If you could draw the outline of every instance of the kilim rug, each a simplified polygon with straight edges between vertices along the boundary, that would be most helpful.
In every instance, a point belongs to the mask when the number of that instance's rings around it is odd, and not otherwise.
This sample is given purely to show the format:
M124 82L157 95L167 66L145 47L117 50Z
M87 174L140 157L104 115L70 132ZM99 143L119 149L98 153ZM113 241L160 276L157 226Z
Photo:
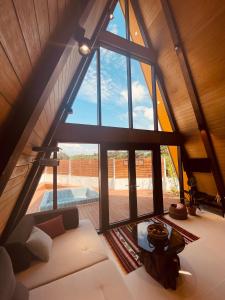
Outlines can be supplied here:
M106 231L104 235L111 247L125 271L128 273L142 266L142 264L139 259L139 255L140 251L134 238L133 239L132 231L133 227L138 223L131 223L126 225L125 225ZM165 223L171 226L183 236L186 245L190 243L199 239L200 238L196 236L177 225L162 216L157 216L142 221L152 220L156 222L160 222Z

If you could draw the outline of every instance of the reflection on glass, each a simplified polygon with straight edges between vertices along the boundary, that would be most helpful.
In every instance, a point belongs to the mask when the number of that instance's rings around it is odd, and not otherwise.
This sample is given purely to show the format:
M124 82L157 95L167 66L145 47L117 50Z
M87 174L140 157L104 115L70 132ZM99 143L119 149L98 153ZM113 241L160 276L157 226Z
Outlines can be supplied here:
M120 1L118 1L118 2L113 13L113 17L110 21L108 25L107 30L108 31L119 36L123 38L126 38L126 27L125 20L123 12L121 8Z
M154 116L153 112L152 99L150 95L149 89L144 76L143 69L149 79L151 73L150 66L133 59L131 61L131 70L132 88L132 92L133 114L133 127L136 129L154 130Z
M162 177L163 188L163 192L164 210L168 210L171 204L179 202L179 198L180 192L178 176L177 177L178 171L178 162L177 147L175 146L160 146L161 155Z
M42 211L50 210L53 209L53 197L52 193L53 187L53 180L52 167L45 167L45 168L41 177L39 181L38 185L30 203L26 213L28 214L37 212ZM42 197L43 199L45 193L50 193L50 198L51 196L49 203L46 204L48 205L43 205L42 202Z
M128 159L128 151L123 151L117 150L119 151L107 151L108 163L108 179L109 211L109 219L110 223L113 223L128 219L129 217L129 194Z
M85 124L90 125L97 125L97 83L96 60L96 54L95 54L90 65L86 74L82 82L81 86L75 99L72 106L73 113L68 115L66 122L67 123Z
M127 80L126 57L117 53L102 48L100 49L101 57L101 90L102 124L104 126L110 126L115 127L128 128L128 103Z
M138 215L139 216L151 213L153 212L153 187L152 182L153 182L152 178L153 174L152 169L152 151L148 150L136 150L135 153L136 178L137 201Z

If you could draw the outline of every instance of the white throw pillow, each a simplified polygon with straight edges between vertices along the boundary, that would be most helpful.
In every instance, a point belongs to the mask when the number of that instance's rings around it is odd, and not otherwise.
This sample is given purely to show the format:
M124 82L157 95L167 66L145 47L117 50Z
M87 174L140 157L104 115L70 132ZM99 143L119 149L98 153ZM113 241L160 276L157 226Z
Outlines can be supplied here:
M49 259L52 246L52 242L53 242L50 236L40 229L34 226L30 235L27 241L26 240L26 245L30 252L38 258L43 261L48 261Z

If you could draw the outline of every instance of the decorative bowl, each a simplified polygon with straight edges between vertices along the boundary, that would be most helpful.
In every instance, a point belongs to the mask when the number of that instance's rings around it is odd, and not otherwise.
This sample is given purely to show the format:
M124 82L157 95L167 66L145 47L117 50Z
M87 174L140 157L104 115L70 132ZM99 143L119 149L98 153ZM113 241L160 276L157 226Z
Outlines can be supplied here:
M169 233L166 227L162 224L158 222L153 224L148 225L147 229L148 233L148 237L150 241L150 243L154 245L155 246L164 246L167 244L168 240L168 235Z

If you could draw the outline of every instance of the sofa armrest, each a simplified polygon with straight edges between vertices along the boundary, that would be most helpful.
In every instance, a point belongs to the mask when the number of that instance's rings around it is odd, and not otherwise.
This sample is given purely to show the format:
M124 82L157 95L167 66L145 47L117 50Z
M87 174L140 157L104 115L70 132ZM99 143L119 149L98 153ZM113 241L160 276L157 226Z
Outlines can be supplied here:
M64 208L53 210L46 211L40 212L35 213L31 214L34 218L35 225L41 223L58 216L61 215L63 216L63 221L65 229L70 229L78 227L79 223L79 215L77 207L73 207L69 208Z

